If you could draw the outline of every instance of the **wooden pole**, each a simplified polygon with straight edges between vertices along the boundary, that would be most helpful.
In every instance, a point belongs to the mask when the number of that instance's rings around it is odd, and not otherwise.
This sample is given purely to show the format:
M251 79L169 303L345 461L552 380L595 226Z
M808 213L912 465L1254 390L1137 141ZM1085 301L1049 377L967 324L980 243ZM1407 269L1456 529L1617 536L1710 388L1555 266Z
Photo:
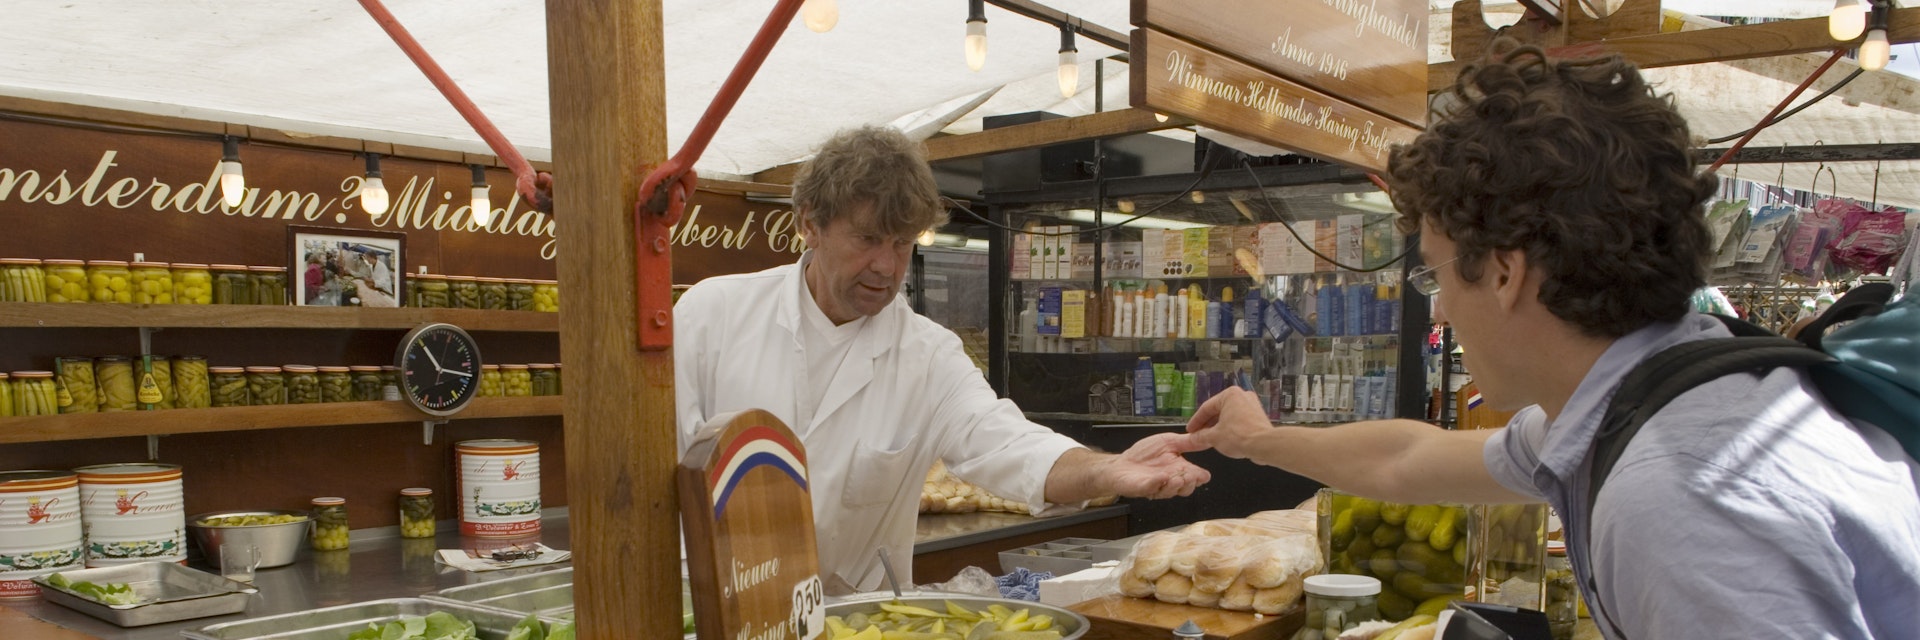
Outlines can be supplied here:
M546 13L554 168L564 178L555 192L558 272L566 298L561 316L561 348L569 379L564 391L571 540L575 561L574 596L580 639L677 638L681 635L672 351L638 351L636 341L633 213L643 168L666 159L662 0L548 0Z

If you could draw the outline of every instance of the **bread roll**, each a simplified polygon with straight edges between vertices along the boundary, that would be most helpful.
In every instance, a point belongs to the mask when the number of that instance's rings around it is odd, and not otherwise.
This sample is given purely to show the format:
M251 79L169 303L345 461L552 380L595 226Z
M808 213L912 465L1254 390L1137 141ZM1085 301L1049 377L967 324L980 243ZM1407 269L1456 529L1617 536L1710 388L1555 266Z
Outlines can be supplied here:
M1193 606L1212 608L1216 608L1222 598L1222 594L1218 592L1202 590L1196 585L1189 594L1186 604Z
M1276 549L1273 543L1258 544L1247 551L1244 557L1246 562L1241 574L1249 585L1257 589L1268 589L1277 587L1293 576L1287 571L1288 567L1276 554Z
M1161 533L1150 535L1137 544L1132 555L1133 567L1132 572L1144 580L1151 581L1158 579L1169 570L1170 561L1177 545L1174 535Z
M1218 606L1220 608L1233 611L1251 611L1257 590L1242 579L1236 579L1223 594Z
M1187 602L1192 590L1192 584L1189 578L1176 573L1168 572L1157 580L1154 585L1154 597L1160 601L1176 604L1183 604Z
M1190 535L1214 537L1223 536L1239 535L1238 522L1229 520L1208 520L1194 523L1183 529L1181 533Z
M1237 543L1242 539L1236 538L1220 538L1206 541L1196 555L1196 568L1193 574L1194 586L1196 590L1222 593L1242 572L1242 560L1244 545Z
M1154 583L1142 578L1132 571L1120 572L1119 587L1121 593L1130 597L1142 598L1151 597L1154 593Z
M1298 576L1287 581L1277 588L1261 589L1256 592L1253 603L1254 610L1260 613L1270 615L1277 615L1285 611L1297 602L1302 594L1304 576Z
M1202 548L1195 544L1195 539L1191 537L1182 537L1176 536L1175 548L1169 560L1169 571L1191 578L1195 573Z

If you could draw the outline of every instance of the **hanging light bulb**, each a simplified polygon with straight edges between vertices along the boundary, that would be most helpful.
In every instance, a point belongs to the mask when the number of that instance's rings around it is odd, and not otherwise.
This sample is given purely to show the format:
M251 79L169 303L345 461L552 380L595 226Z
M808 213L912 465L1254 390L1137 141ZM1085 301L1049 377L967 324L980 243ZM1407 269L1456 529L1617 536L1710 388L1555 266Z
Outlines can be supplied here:
M1205 193L1199 190L1192 190L1189 195L1191 202L1198 204L1204 204L1206 200Z
M480 164L471 164L471 168L473 183L471 197L470 210L475 224L484 227L489 223L492 213L484 169Z
M932 229L928 229L918 236L917 243L921 246L932 246L935 241L935 231Z
M242 166L238 153L238 139L227 135L223 140L223 157L219 165L220 185L223 203L228 207L237 207L242 203L246 190Z
M1866 30L1868 9L1866 0L1836 0L1833 10L1829 17L1829 31L1832 38L1838 41L1850 41L1860 36Z
M371 215L377 215L384 214L390 206L389 194L383 183L378 154L366 153L366 170L360 190L360 200L362 208Z
M1163 113L1155 112L1154 116L1157 122L1164 123L1169 121L1169 116Z
M811 30L818 33L824 33L834 28L839 17L837 7L836 0L805 0L802 9L804 23Z
M1858 63L1861 69L1868 71L1878 71L1882 69L1890 62L1890 47L1886 30L1877 28L1868 32L1867 36L1858 49Z
M969 15L966 25L966 33L964 44L967 65L973 72L983 69L987 49L986 20L984 16L984 0L969 0Z
M1062 95L1066 98L1071 98L1077 93L1078 77L1077 49L1074 42L1074 34L1070 25L1063 23L1060 28L1061 32L1061 47L1059 51L1059 63L1057 75Z
M1121 213L1130 214L1134 212L1136 208L1134 201L1130 199L1122 198L1117 201L1117 208Z

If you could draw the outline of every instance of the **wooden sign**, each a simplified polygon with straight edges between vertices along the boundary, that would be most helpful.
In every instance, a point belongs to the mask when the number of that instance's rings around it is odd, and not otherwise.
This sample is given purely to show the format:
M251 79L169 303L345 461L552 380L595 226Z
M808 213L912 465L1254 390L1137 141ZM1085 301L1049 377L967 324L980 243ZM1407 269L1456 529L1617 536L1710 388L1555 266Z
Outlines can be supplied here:
M1413 127L1150 28L1132 32L1130 78L1132 106L1186 117L1202 124L1262 142L1376 172L1384 172L1391 146L1410 142L1419 132Z
M678 476L681 511L696 621L701 637L747 640L808 640L826 636L824 586L820 578L805 451L792 432L771 413L751 410L714 418L710 423L725 427L692 445L681 459Z
M1170 1L1132 0L1132 23L1186 39L1244 62L1413 125L1422 126L1427 120L1428 4L1425 0L1306 0L1291 2L1264 0L1238 0Z

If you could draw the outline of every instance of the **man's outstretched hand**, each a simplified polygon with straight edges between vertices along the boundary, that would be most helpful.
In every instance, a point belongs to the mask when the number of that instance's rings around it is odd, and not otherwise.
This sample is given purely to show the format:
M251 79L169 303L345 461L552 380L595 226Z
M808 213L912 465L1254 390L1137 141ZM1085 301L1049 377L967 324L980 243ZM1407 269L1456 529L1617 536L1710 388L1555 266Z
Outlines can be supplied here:
M1158 499L1190 495L1197 488L1210 480L1210 472L1184 459L1183 454L1203 450L1207 447L1196 443L1192 435L1167 433L1146 437L1124 452L1105 461L1104 478L1109 489L1120 496Z

